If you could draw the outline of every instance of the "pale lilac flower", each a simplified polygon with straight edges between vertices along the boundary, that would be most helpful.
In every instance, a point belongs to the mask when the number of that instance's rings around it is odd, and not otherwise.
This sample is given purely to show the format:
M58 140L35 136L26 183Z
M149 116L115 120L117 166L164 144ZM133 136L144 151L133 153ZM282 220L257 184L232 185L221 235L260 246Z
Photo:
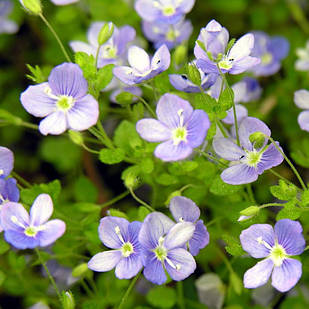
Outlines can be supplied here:
M181 91L189 93L196 93L201 92L200 88L196 85L188 78L187 74L170 74L169 77L170 82L174 88L180 91ZM203 72L203 71L199 69L199 70L201 77L201 85L202 89L206 90L207 89L214 85L218 78L218 74L214 73L207 74Z
M305 111L301 112L298 117L298 122L302 130L304 130L309 132L309 91L302 89L303 90L299 90L295 91L294 96L294 101L297 106L302 109L305 109Z
M115 268L115 274L118 279L129 279L135 276L139 272L142 267L141 252L141 247L138 241L138 236L142 223L137 221L130 222L123 218L109 216L101 219L98 231L100 239L105 246L114 250L101 252L92 257L87 266L92 270L100 272L105 272Z
M165 272L165 269L173 280L178 281L183 280L193 273L196 267L195 261L192 255L184 249L184 245L192 238L195 228L193 223L189 222L183 222L175 224L166 216L164 214L157 212L153 212L146 217L139 233L139 241L142 247L142 257L144 268L144 272L143 273L146 279L156 284L163 284L167 279Z
M182 99L175 95L167 93L161 97L157 105L156 112L158 119L143 119L138 121L136 125L136 130L142 138L150 142L163 142L156 147L154 155L164 161L176 161L185 159L192 153L193 149L200 146L203 142L210 124L207 114L202 110L194 110L188 101Z
M79 66L72 63L64 63L55 67L51 72L49 76L48 81L40 84L28 87L21 95L20 99L23 106L29 113L37 117L46 117L40 122L39 131L44 135L51 134L58 135L62 133L67 129L71 129L77 131L85 130L97 123L99 112L98 103L92 95L88 94L88 85Z
M309 69L309 39L306 43L305 48L297 48L296 51L298 58L295 63L295 69L301 71L308 71Z
M13 170L14 162L14 156L12 151L5 147L0 146L0 179L3 178L7 177L11 172Z
M174 24L183 18L183 16L191 10L196 0L136 0L135 5L135 9L140 16L145 20L151 22L161 22L170 24Z
M188 247L190 252L194 257L198 254L200 250L207 246L209 242L209 234L206 227L203 222L203 220L199 219L200 215L200 211L197 205L193 201L188 198L181 196L177 196L172 198L170 202L169 208L176 222L191 222L195 225L195 229L192 238L188 242Z
M188 40L193 30L192 23L188 20L182 20L177 23L173 25L168 24L161 22L151 22L143 21L142 26L143 31L145 36L149 41L153 42L156 49L160 47L160 46L164 44L170 49L174 48L175 46L179 45L183 42Z
M279 36L269 37L266 33L259 31L253 32L254 36L254 46L251 53L252 56L260 58L261 62L255 66L250 69L256 76L267 76L272 75L279 71L281 65L281 61L288 55L289 49L289 42L283 37Z
M6 33L11 34L17 32L18 28L18 25L14 22L8 19L7 18L11 11L13 6L12 2L9 0L1 0L0 5L0 34L2 33Z
M254 38L253 34L249 33L237 40L230 50L226 52L229 35L228 31L217 22L215 20L211 20L206 27L201 29L198 39L204 46L205 50L196 42L194 50L195 57L197 58L197 66L206 73L220 73L239 74L248 70L259 63L261 59L249 56L254 45Z
M51 2L52 2L56 5L61 5L59 6L63 5L66 5L78 2L80 0L51 0Z
M128 44L134 40L136 34L135 29L130 26L125 26L118 28L115 25L113 34L109 40L101 46L98 56L98 69L108 64L115 64L119 65L123 64L127 56L127 52ZM99 46L98 43L98 36L105 22L93 22L87 32L87 38L89 43L78 41L71 41L70 46L74 52L84 52L95 57ZM108 24L111 26L111 23Z
M44 247L49 245L56 241L60 237L62 236L65 231L65 224L62 220L56 219L48 221L53 211L53 205L51 197L46 194L40 194L35 200L30 210L30 216L23 206L20 203L8 202L3 205L1 213L1 222L4 233L4 239L18 249L31 249L39 246Z
M231 166L227 168L221 173L221 177L224 182L235 185L244 184L253 182L266 170L278 165L283 161L283 157L273 144L268 145L268 138L261 136L252 140L253 133L261 132L269 137L271 133L269 129L263 122L256 118L251 117L247 117L240 123L239 130L240 147L236 144L234 140L227 138L222 138L214 139L213 143L213 147L216 153L225 160L231 161ZM277 144L280 148L278 141Z
M118 66L113 69L114 76L116 77L124 83L130 85L138 84L142 82L150 79L164 71L168 69L170 65L170 53L166 45L162 45L155 53L151 61L145 50L137 46L131 46L128 51L128 61L130 66Z
M246 103L257 100L261 97L262 89L256 79L249 77L244 77L241 81L236 83L231 87L234 93L234 102L237 103Z
M299 222L288 219L282 219L277 222L274 228L268 224L255 224L243 231L240 236L241 245L245 251L255 258L266 258L259 262L253 267L246 271L244 278L244 286L247 288L256 288L266 284L272 273L272 286L281 292L286 292L295 286L302 274L302 266L301 262L289 257L301 254L305 248L305 241L302 233L303 229Z

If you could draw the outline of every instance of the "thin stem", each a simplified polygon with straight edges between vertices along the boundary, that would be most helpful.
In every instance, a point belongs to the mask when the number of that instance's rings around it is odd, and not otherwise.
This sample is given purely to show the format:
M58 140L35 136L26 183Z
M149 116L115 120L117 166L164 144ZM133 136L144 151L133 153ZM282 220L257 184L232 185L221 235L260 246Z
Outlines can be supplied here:
M264 136L268 138L275 147L281 154L289 165L302 186L303 190L307 190L307 188L298 172L292 163L289 159L284 153L281 149L276 143L273 139L273 138L264 134Z
M118 307L118 309L121 309L124 305L128 297L136 283L141 274L141 270L133 279L130 283L130 284L127 290L122 298L122 299Z
M81 279L80 281L82 286L88 295L88 296L93 297L94 295L94 294L90 289L84 279Z
M152 116L155 118L157 117L155 113L147 102L141 97L133 94L133 96L139 99L146 107Z
M214 161L220 165L225 168L229 166L228 165L222 162L218 159L215 157L211 155L206 152L204 152L198 149L193 150L197 152L201 155L212 161Z
M224 137L227 138L228 138L228 134L227 134L223 125L220 120L216 120L216 123Z
M99 45L96 52L95 61L95 65L96 69L98 65L98 58L100 50L100 49L102 45Z
M93 135L104 145L106 145L106 143L104 139L95 127L92 127L87 130Z
M305 247L304 251L305 251L309 250L309 245Z
M61 304L62 304L62 298L58 288L54 279L49 270L46 264L42 258L40 252L36 247L35 250L35 251L37 255L40 262L44 268L50 281L54 288Z
M284 207L284 204L280 203L267 203L269 204L264 204L259 206L260 209L270 207L274 207L272 206L277 207Z
M178 281L177 284L177 288L178 300L179 308L181 309L185 309L185 305L183 291L183 283L182 281Z
M132 188L130 186L129 190L133 198L148 209L149 211L153 212L155 211L152 207L142 200L136 196Z
M59 37L56 32L47 20L41 12L39 15L40 17L52 33L57 41L65 57L68 62L72 62L62 43Z
M294 185L291 181L286 178L275 171L273 169L269 169L269 173L270 172L274 175L288 183ZM301 189L296 186L300 191Z
M24 187L31 188L32 186L29 182L19 175L14 171L13 172L12 170L11 175L19 181Z
M83 148L87 151L94 154L99 154L100 152L96 150L94 150L90 148L83 143L82 145L81 143L82 148Z
M106 143L106 146L109 148L115 148L113 143L111 139L110 139L105 131L105 130L101 122L99 121L97 122L97 126L98 128L100 133L104 139Z
M229 272L233 273L234 271L229 261L223 252L218 248L217 247L217 251L222 259L224 263L229 271Z
M98 290L95 282L93 278L94 277L90 277L88 280L95 294L98 294Z
M19 124L19 125L24 127L36 130L38 130L38 125L37 125L23 121Z
M155 101L158 101L158 98L154 82L154 79L153 79L150 81L154 96Z
M117 202L125 197L129 194L130 194L130 191L128 190L124 192L112 199L101 205L102 208L105 208Z
M253 192L251 184L247 184L246 186L247 190L250 200L253 204L256 204L256 202Z

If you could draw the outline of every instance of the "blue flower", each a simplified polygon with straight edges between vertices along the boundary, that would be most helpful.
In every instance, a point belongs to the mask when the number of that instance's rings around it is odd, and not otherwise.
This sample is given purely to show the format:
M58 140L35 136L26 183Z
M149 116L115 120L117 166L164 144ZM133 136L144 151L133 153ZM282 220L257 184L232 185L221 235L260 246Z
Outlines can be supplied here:
M17 32L18 28L18 25L14 22L10 20L7 19L7 17L10 13L12 9L12 2L9 0L1 0L0 5L0 34L2 33L6 33L11 34Z
M13 168L14 164L14 156L12 151L5 147L0 146L0 179L3 178L7 177L11 172Z
M114 250L105 251L97 254L91 258L91 259L88 263L88 267L92 270L100 272L105 272L115 268L115 274L118 279L129 279L135 276L139 272L142 267L142 262L140 254L141 247L138 241L138 236L142 223L135 221L130 223L126 219L109 216L101 219L98 231L100 239L105 246Z

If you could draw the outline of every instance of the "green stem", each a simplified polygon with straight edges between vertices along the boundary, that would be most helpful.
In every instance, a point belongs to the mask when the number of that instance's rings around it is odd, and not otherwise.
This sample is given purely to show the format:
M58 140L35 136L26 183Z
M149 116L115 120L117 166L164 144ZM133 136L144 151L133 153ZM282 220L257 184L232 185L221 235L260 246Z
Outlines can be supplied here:
M39 15L40 17L52 33L53 34L61 49L65 57L68 62L72 62L62 43L59 37L56 32L47 20L41 12Z
M98 120L97 126L99 130L100 133L104 139L107 147L110 148L114 149L115 148L113 143L111 139L110 139L105 131L105 130L101 122L99 121Z
M62 304L62 298L58 288L55 282L53 277L49 271L49 270L46 264L42 258L40 252L36 247L35 250L35 251L37 255L40 262L44 268L50 281L54 288L61 304Z
M31 188L32 186L29 182L19 175L14 171L13 172L12 170L11 175L19 181L24 187Z
M305 247L304 251L305 251L309 250L309 245Z
M146 107L152 116L155 118L157 117L155 113L147 102L141 97L133 94L133 96L139 99Z
M228 134L227 134L223 125L220 120L217 120L216 118L216 123L224 137L227 138L228 138Z
M112 199L101 205L102 208L105 208L113 204L127 196L129 193L130 195L130 191L128 190L124 192Z
M122 299L118 307L118 309L124 308L123 307L128 297L136 283L141 274L141 270L134 278L130 283L130 284L127 290L122 298Z
M303 190L307 190L307 188L298 172L292 163L289 159L284 153L281 149L276 143L273 139L273 138L264 134L264 136L268 138L275 147L281 154L289 165L297 178L303 189Z
M23 121L20 123L20 127L21 126L32 129L37 130L38 130L38 125L37 125Z
M81 143L82 148L83 148L87 151L94 154L99 154L100 152L96 150L94 150L90 148L83 143L82 145Z
M106 145L106 143L104 139L95 127L92 127L87 130L93 135L104 145Z
M229 261L223 252L218 248L217 247L217 251L222 259L224 263L229 271L229 272L233 273L234 271Z
M209 154L198 149L193 150L197 152L201 155L205 157L210 160L214 161L220 165L222 165L223 169L224 168L228 167L228 165L220 161L220 160L213 156Z
M99 45L96 52L95 61L95 68L97 68L98 64L98 58L101 46L102 45Z
M269 173L270 172L274 175L288 183L292 185L294 185L291 181L281 175L272 169L269 169ZM300 188L296 186L297 189L300 190L301 190Z
M144 206L150 211L153 212L155 211L152 207L142 200L136 196L132 188L129 188L129 190L133 198L138 202Z
M152 79L150 83L151 83L152 91L153 89L154 98L157 103L158 99L158 98L154 82L154 79Z
M84 279L81 279L80 281L82 286L88 295L88 296L93 297L94 295L94 294L90 289Z
M261 208L274 207L272 206L277 207L284 207L284 204L280 203L267 203L269 204L264 204L259 206L259 208L263 209Z
M183 283L182 281L178 281L177 283L177 287L178 301L179 307L180 309L184 309L186 308L185 305L183 291Z
M251 184L247 184L246 186L247 190L250 200L253 204L256 204L256 202L253 192Z

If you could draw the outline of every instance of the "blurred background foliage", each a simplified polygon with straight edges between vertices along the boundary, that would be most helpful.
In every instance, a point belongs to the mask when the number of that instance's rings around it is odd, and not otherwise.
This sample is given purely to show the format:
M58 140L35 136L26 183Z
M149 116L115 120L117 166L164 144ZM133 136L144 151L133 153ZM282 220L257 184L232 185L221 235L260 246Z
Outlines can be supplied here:
M15 171L36 186L23 190L21 200L29 206L39 192L51 192L55 204L56 216L67 222L68 229L64 237L54 245L52 251L47 251L44 256L53 270L58 284L64 288L72 290L78 309L110 308L118 304L128 285L129 280L116 280L113 271L97 275L87 270L72 278L71 269L88 261L90 257L103 249L97 234L99 219L108 209L106 202L124 192L128 196L111 207L121 210L117 215L127 216L131 220L142 220L147 213L128 194L120 175L129 164L103 165L93 156L71 142L68 135L44 137L37 131L19 126L7 126L0 123L0 144L11 149L15 155ZM162 287L156 287L141 279L129 298L126 308L179 308L178 292L184 290L185 308L205 308L198 299L213 298L217 308L221 308L220 297L224 296L224 307L229 309L254 308L307 308L309 301L309 253L302 254L303 276L296 289L286 295L277 293L270 287L253 291L243 289L241 280L244 272L256 262L252 259L244 257L238 238L240 231L253 223L271 222L276 216L275 211L264 211L255 218L241 224L235 224L241 210L251 205L242 199L241 190L238 186L222 188L217 169L210 163L198 158L193 162L163 164L152 157L153 145L147 145L145 160L141 162L143 173L143 185L137 189L137 194L159 209L165 211L165 203L170 194L188 184L195 184L182 192L202 208L202 216L209 230L211 242L197 257L198 267L195 273L181 284L171 282ZM309 89L309 72L297 72L294 68L296 48L303 47L309 36L309 2L304 0L196 0L196 4L188 16L195 28L189 42L189 60L193 59L192 50L200 29L214 18L228 29L231 37L237 38L252 30L262 30L271 35L282 35L290 41L290 53L283 62L280 72L271 77L259 78L264 93L258 102L247 104L249 115L258 117L269 125L273 136L296 162L305 180L309 181L309 175L305 167L309 167L309 134L300 130L297 122L298 110L293 103L293 91L303 88ZM56 41L40 19L26 14L16 0L10 18L19 24L20 30L14 35L0 34L0 110L6 110L28 122L38 123L39 119L33 118L25 112L19 100L20 93L32 82L24 76L29 73L26 64L40 66L46 78L53 67L65 61ZM68 42L72 40L86 41L86 32L92 21L111 21L118 26L128 24L135 28L142 45L152 47L143 37L140 25L140 18L133 9L133 0L83 0L73 5L58 7L47 0L43 0L44 13L69 50ZM1 237L0 244L0 307L5 308L27 308L39 302L57 309L56 299L38 263L29 251L11 250ZM277 184L277 178L266 172L252 187L258 204L274 201L268 187ZM111 137L119 122L119 115L113 112L113 105L105 94L101 96L102 121ZM127 146L137 152L145 151L145 145L134 131L134 127L129 125L122 130L117 127L119 143L126 143L129 135L131 141ZM198 284L195 280L206 273L216 273L223 282L208 289L203 283ZM297 184L287 166L283 164L275 170ZM231 84L241 79L241 76L229 76ZM309 222L309 216L303 213L300 221ZM134 117L122 113L121 117L133 121ZM305 239L308 234L309 228L308 223L305 227ZM170 85L165 85L170 91L174 91Z

